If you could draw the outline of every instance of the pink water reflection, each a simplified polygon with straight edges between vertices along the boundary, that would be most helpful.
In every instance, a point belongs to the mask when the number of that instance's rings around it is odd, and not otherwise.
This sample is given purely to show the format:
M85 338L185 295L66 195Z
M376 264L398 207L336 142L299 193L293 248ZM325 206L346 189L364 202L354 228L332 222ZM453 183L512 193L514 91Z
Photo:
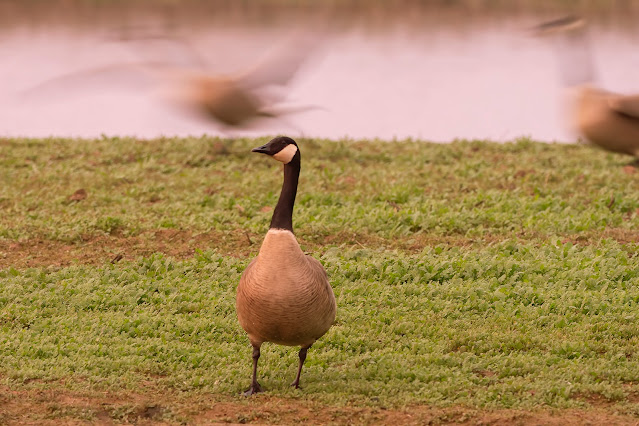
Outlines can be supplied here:
M233 131L233 135L289 134L331 138L415 138L446 142L457 138L507 140L521 136L548 141L572 141L575 137L564 124L561 89L554 52L549 40L530 38L523 29L529 22L512 22L496 27L475 26L462 32L448 30L398 31L373 34L364 30L337 31L326 37L322 46L292 84L289 98L292 104L313 104L324 108L290 116L285 121L265 120L249 130ZM58 30L34 33L24 30L4 34L0 43L0 55L7 59L0 72L0 134L6 136L68 136L133 135L146 138L168 135L230 134L215 123L196 120L172 108L148 91L120 87L112 82L82 88L81 93L61 94L35 102L17 102L14 94L52 76L91 67L135 59L129 48L117 43L105 43L102 35L83 36ZM227 28L222 30L213 29L189 35L215 71L226 72L241 69L281 34L272 29ZM594 29L594 50L603 88L624 92L639 91L639 52L633 35Z

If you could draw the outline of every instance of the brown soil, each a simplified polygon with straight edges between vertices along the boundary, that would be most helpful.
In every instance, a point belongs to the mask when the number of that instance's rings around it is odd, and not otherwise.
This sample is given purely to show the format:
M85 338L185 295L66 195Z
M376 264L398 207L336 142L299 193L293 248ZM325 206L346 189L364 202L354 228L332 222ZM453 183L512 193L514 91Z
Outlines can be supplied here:
M637 419L597 407L587 410L580 409L523 411L519 410L481 410L460 406L444 408L436 408L423 405L413 405L397 409L349 405L341 406L324 405L313 401L277 398L266 395L259 395L248 398L235 398L204 394L188 395L161 391L151 386L145 394L101 392L74 392L66 390L43 390L39 389L15 390L0 385L0 424L15 425L22 424L55 425L95 424L240 424L291 424L302 422L309 424L334 424L475 425L638 425Z
M208 250L213 249L225 255L246 256L257 251L264 235L250 234L243 230L225 232L213 231L196 234L190 231L178 230L158 230L146 232L136 236L100 235L86 236L80 241L70 243L60 241L34 238L20 241L0 240L0 269L36 267L62 267L74 264L102 264L110 262L115 263L123 259L131 260L143 256L159 253L179 259L191 257L198 250ZM479 238L470 238L462 236L436 236L423 233L417 233L409 238L386 239L371 235L364 235L345 231L311 241L298 236L302 247L306 250L314 252L322 251L326 245L332 245L373 248L384 246L390 249L399 249L417 253L426 247L442 244L452 246L467 246L493 244L515 237L523 241L542 237L530 233L524 234L486 236ZM562 238L562 243L570 242L583 245L592 244L602 239L612 239L624 244L639 242L639 231L612 228L599 232L594 232L577 236L572 235Z
M215 249L224 254L246 255L254 249L252 240L249 244L249 237L242 233L224 233L214 231L196 234L189 231L169 230L159 230L131 237L112 235L85 236L81 241L71 243L36 238L22 241L0 241L0 269L11 267L18 268L48 266L61 267L73 264L102 264L110 262L115 263L123 259L131 260L141 256L146 256L156 253L162 253L175 258L186 258L192 256L197 249L206 250Z

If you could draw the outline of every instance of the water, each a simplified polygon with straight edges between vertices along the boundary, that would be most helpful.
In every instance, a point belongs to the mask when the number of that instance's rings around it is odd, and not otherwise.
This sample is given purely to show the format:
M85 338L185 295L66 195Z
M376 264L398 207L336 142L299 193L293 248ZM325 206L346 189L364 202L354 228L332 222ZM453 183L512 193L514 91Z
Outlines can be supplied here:
M527 16L510 19L456 21L436 26L397 26L380 31L362 26L341 25L321 33L322 42L293 81L287 96L291 104L320 106L322 108L287 116L284 120L263 120L246 129L226 129L213 122L203 121L172 107L148 90L138 89L135 84L100 79L59 90L34 101L24 102L18 93L50 78L67 73L136 59L136 50L125 44L106 40L116 26L99 29L16 25L0 34L0 54L4 59L0 72L0 135L28 137L126 135L149 138L165 135L242 135L283 134L333 138L415 138L444 142L459 138L505 140L526 136L545 141L575 141L575 136L567 125L557 62L551 39L532 38L526 30L537 20ZM283 26L242 25L240 20L229 25L178 29L181 34L186 34L215 72L230 72L251 64L264 50L280 41L289 31ZM596 26L591 29L593 49L602 87L623 93L639 92L639 51L636 47L639 38L633 27Z

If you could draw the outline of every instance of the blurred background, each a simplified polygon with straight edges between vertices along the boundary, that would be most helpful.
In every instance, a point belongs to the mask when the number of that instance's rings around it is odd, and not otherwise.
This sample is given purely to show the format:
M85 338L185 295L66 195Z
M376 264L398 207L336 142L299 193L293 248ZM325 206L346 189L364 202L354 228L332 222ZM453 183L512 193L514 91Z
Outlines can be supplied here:
M143 138L192 135L249 136L284 133L293 136L337 138L416 138L443 142L461 138L507 140L525 135L543 141L573 142L576 138L563 120L565 106L552 39L531 37L530 28L544 21L575 13L587 17L601 87L618 92L639 92L639 0L436 0L430 1L312 0L111 0L0 0L0 136L60 136L89 137L130 135ZM218 76L263 67L277 67L282 60L273 51L299 39L299 67L292 67L286 83L268 96L289 112L273 118L260 118L241 125L230 125L187 111L161 94L177 68L181 77L193 71ZM152 75L159 67L162 75Z

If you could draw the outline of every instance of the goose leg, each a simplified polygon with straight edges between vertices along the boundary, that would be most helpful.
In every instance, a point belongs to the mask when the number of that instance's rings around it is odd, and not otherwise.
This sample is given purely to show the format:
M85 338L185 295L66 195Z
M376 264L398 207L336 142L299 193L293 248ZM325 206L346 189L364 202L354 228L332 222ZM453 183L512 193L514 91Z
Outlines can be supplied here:
M299 384L302 368L306 358L307 352L307 351L310 347L310 345L306 347L302 347L299 352L299 365L297 375L295 381L290 385L297 389L300 388Z
M244 393L245 396L249 396L256 393L262 392L262 389L260 385L257 381L257 366L260 355L260 350L261 344L253 344L253 350L252 354L253 364L253 368L252 381L250 386Z

